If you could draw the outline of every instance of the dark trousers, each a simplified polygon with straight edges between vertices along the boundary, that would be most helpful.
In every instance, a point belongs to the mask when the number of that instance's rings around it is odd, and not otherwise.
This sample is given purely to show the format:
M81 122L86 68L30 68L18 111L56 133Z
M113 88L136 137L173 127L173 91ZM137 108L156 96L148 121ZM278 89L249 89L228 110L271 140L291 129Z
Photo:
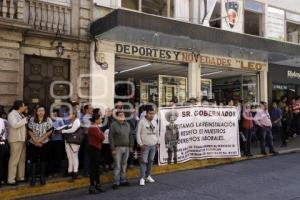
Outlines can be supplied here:
M246 144L244 150L245 148L245 154L247 155L251 154L251 144L252 138L254 131L253 129L244 129L244 130L243 132L246 138Z
M48 167L49 167L49 172L53 174L60 173L64 172L63 171L62 166L62 161L64 160L66 152L65 151L65 144L64 140L58 141L52 141L50 145L51 151Z
M294 114L292 120L291 124L291 128L294 135L295 133L299 135L300 135L300 114Z
M296 132L299 136L300 134L300 114L297 114L296 117Z
M29 158L31 163L38 163L40 161L41 163L45 163L48 162L50 153L50 144L49 142L45 144L41 147L38 147L30 143L28 147Z
M80 166L83 170L83 174L86 175L88 175L89 169L89 161L88 148L89 150L88 139L87 134L85 134L81 144L80 146L79 155L79 160Z
M5 144L0 144L0 186L2 181L3 181L3 182L7 180L8 161L9 159L9 148L7 143Z
M167 151L168 155L168 164L171 164L172 160L172 156L173 154L173 158L175 165L177 162L177 145L173 145L169 148L168 149Z
M282 133L282 127L278 126L274 126L272 127L272 131L273 139L275 136L275 140L279 139L280 137L281 139Z
M282 144L286 144L286 140L289 138L290 134L290 127L289 127L287 122L283 122L282 124L281 139Z
M266 153L265 146L266 148L266 144L269 148L270 153L274 152L273 139L272 131L271 128L265 127L259 127L260 140L261 152L262 153Z
M89 145L88 148L89 162L90 160L89 167L89 173L90 185L92 186L99 185L100 183L100 173L99 169L100 161L100 149L98 149L95 147Z
M50 146L50 142L49 142L45 144L44 143L42 147L38 147L30 143L28 147L29 149L30 169L30 175L32 184L34 185L37 172L40 172L40 179L42 184L45 184L45 177L47 165L47 163L49 160L50 150L51 150Z

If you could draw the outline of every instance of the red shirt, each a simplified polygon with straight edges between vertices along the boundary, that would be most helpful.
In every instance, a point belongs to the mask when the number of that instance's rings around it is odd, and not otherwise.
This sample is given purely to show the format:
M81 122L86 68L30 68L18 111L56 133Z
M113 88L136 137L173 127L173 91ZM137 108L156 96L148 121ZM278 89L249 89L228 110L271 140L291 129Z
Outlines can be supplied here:
M251 112L247 112L247 111L243 113L243 128L248 129L252 129L254 125L253 124L253 117Z
M93 125L89 127L88 132L88 144L96 148L101 149L102 143L104 141L105 137L102 131L101 131L99 127L95 126L94 127Z

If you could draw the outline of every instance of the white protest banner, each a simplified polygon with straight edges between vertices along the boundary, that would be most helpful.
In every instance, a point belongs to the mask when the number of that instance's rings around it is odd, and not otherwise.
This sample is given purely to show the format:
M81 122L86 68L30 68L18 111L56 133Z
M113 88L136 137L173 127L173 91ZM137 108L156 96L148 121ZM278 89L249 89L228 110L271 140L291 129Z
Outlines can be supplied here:
M185 107L163 108L159 109L160 123L160 139L159 160L159 164L162 165L174 163L182 163L193 159L216 158L225 158L240 157L239 137L238 118L239 115L236 107L214 107L197 106L193 107Z

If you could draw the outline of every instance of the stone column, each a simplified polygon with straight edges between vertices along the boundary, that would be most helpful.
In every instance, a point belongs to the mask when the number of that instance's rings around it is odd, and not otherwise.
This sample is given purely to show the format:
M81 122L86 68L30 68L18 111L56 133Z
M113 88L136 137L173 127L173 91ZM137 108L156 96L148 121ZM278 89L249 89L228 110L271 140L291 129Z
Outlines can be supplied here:
M260 101L263 101L268 102L268 67L266 67L266 70L260 72L259 76L260 78L260 83L259 81L260 87L259 86L260 93Z
M193 97L196 98L200 98L201 96L201 67L199 63L189 63L188 68L188 96L189 98Z
M103 108L101 109L109 108L113 108L114 103L115 85L115 54L113 50L114 46L107 42L98 41L98 49L101 51L96 52L97 61L100 57L101 61L105 62L109 65L107 69L102 68L98 63L97 65L94 54L95 52L95 42L92 42L91 47L90 55L91 59L90 68L90 101L93 106Z

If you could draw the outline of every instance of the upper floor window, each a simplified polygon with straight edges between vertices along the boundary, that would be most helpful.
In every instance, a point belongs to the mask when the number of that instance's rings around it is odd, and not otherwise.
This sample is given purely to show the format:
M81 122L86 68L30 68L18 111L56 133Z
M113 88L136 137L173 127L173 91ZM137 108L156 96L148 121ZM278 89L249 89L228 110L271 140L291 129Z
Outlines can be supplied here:
M174 9L174 0L122 0L122 7L147 13L157 15L168 17L173 17Z
M300 15L295 13L287 12L286 13L286 37L287 41L293 42L296 43L300 43Z
M264 4L254 1L250 0L246 0L245 2L244 9L245 7L244 16L244 32L248 34L260 36L263 36L263 32L264 32L263 28L264 22L263 24L264 16Z
M122 0L122 7L134 10L139 10L140 6L139 5L140 1L139 3L140 0Z

